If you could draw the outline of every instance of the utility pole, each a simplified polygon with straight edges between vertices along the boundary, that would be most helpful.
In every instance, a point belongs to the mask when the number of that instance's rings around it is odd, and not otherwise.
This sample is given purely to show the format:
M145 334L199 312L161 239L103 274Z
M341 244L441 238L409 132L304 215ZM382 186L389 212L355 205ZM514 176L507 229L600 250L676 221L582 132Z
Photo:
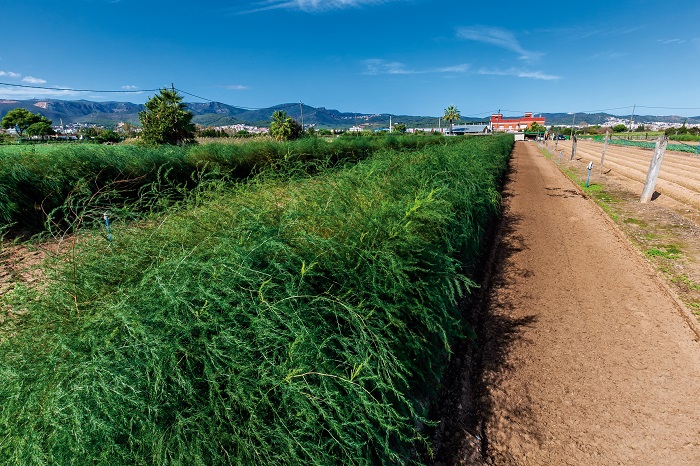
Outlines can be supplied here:
M627 136L627 140L630 140L630 133L632 126L634 122L634 113L636 108L636 104L634 104L629 126Z
M571 132L570 138L571 137L573 140L574 129L574 125L575 121L576 113L574 113L572 121Z
M303 109L303 104L300 100L300 109L301 121L302 131L304 130L304 126Z

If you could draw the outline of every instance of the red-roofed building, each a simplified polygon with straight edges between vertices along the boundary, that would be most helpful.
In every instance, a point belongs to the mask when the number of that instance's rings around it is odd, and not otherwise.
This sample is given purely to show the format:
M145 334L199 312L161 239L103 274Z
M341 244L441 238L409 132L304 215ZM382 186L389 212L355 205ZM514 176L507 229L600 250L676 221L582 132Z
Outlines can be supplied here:
M512 118L504 119L502 114L492 114L491 119L492 131L497 132L516 132L523 131L532 125L535 121L538 125L545 126L545 117L533 117L532 112L526 112L523 118Z

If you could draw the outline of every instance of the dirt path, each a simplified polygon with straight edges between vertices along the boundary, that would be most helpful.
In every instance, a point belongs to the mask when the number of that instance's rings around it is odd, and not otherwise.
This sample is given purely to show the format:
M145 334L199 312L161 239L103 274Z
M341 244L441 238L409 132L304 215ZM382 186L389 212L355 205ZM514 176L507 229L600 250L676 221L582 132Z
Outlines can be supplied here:
M487 462L498 465L606 465L611 464L700 465L700 343L649 268L598 209L582 195L532 143L517 143L505 196L506 208L494 275L479 339L482 353L479 406L483 424L480 437ZM469 464L466 460L453 459L452 464Z

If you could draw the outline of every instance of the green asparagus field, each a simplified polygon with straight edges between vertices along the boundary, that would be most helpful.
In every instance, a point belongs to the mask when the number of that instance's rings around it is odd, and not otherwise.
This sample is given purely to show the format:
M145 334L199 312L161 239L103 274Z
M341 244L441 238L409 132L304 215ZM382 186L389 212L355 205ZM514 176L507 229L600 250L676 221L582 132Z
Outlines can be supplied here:
M220 146L158 150L149 155L128 147L121 163L108 147L94 160L76 148L63 167L49 168L57 154L22 154L0 153L0 157L19 157L27 168L1 169L0 200L4 220L18 222L48 193L56 193L49 206L74 228L61 253L48 256L39 272L44 278L32 284L16 282L0 299L0 463L10 465L324 465L424 464L430 456L429 407L435 401L453 344L472 332L461 320L457 301L475 287L470 277L477 267L486 227L499 213L501 184L513 144L512 135L474 138L423 138L420 148L398 137L380 146L365 140L345 141L343 153L322 152L337 143L316 142L302 151L269 142L271 157L260 151L244 163ZM166 164L178 183L177 202L164 203L143 217L119 220L119 208L143 198L153 205L164 190L157 176ZM142 178L140 183L101 197L99 188L121 180ZM28 203L12 193L25 189L24 181L46 188ZM108 206L115 214L109 242L98 214ZM75 180L84 180L81 205L69 203ZM193 170L207 163L208 172Z
M277 170L286 173L294 170L314 173L325 168L359 161L380 150L391 149L415 150L427 146L454 142L441 137L384 137L340 138L331 142L313 138L284 143L257 141L240 144L207 144L181 147L175 146L150 147L131 145L61 144L0 146L0 234L11 228L16 231L34 233L46 230L67 230L80 217L86 220L85 213L92 211L119 211L122 217L168 205L202 182L210 180L243 180L263 171Z

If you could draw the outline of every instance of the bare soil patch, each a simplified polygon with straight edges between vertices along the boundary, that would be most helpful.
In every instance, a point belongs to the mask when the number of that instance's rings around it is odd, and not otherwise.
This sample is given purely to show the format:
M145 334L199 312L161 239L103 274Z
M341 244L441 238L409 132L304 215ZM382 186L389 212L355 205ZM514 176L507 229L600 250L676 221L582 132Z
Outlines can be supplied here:
M62 247L66 247L64 242L55 240L29 241L22 243L16 243L8 242L0 245L0 341L13 335L15 327L19 322L21 316L25 314L25 310L13 307L10 300L4 298L6 294L18 286L40 286L45 277L42 266L47 256L58 254Z
M445 448L438 449L438 464L569 465L653 464L658 465L700 464L700 412L697 408L697 394L700 389L700 343L677 305L646 261L608 219L533 143L517 143L505 192L503 223L496 245L494 267L477 320L477 351L455 353L455 361L471 360L468 370L462 370L461 385L449 389L453 400L444 410ZM667 210L668 220L687 221L687 217Z
M14 333L14 329L19 317L23 314L22 310L14 309L12 305L4 300L3 296L15 286L20 283L29 283L33 282L38 278L36 266L43 260L43 254L39 251L30 249L29 247L22 245L13 245L9 246L0 246L0 341L6 338L10 338Z

